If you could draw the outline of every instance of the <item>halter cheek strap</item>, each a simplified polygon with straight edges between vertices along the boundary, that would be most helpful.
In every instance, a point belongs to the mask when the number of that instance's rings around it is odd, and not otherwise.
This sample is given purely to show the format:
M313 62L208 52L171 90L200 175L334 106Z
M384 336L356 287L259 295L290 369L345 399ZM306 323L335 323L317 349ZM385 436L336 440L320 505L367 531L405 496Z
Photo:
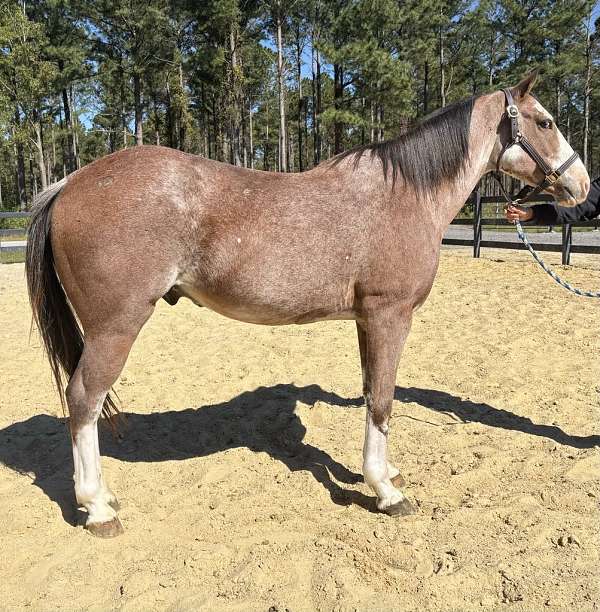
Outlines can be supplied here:
M509 89L507 88L503 90L506 101L506 115L510 123L510 139L504 146L498 158L496 165L496 171L493 175L498 182L503 196L511 203L519 204L527 201L533 198L541 192L546 190L556 183L560 177L580 156L575 152L561 165L554 171L540 155L535 148L520 131L519 120L520 112ZM502 158L508 149L514 145L519 145L533 160L544 175L544 179L526 195L523 197L515 199L507 193L502 185L500 178L500 166Z

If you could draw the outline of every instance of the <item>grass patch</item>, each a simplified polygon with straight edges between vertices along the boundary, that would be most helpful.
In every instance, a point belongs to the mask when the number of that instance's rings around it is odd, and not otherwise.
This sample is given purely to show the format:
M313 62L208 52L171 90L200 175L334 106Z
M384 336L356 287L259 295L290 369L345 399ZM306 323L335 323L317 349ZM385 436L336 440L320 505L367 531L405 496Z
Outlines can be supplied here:
M0 250L0 264L19 263L23 263L25 260L25 249L20 249L18 250Z

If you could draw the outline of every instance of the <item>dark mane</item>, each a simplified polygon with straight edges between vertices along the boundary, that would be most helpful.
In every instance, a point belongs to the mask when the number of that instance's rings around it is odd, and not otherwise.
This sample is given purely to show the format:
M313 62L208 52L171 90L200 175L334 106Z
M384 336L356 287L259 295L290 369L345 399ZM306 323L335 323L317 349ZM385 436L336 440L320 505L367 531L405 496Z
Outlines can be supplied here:
M418 196L432 195L444 181L453 179L464 167L469 157L469 144L470 122L475 98L469 98L446 107L431 114L392 140L360 146L340 154L338 161L354 155L355 166L366 152L370 152L371 158L378 157L382 163L384 175L387 181L391 168L392 186L401 177L405 185L412 187Z

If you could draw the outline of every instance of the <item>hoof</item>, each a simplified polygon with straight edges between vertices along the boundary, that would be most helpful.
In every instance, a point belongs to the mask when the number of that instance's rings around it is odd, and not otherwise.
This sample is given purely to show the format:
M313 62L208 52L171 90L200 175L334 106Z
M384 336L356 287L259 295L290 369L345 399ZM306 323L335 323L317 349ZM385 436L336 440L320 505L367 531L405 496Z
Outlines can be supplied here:
M108 502L115 512L119 512L121 510L121 506L119 502L116 498L115 498Z
M109 521L101 523L86 523L86 529L93 535L102 538L111 538L122 534L124 530L118 516Z
M395 488L401 488L405 486L406 482L402 475L400 473L390 479L392 483Z
M383 509L383 512L391 516L407 516L416 513L416 509L410 502L406 497L404 499Z

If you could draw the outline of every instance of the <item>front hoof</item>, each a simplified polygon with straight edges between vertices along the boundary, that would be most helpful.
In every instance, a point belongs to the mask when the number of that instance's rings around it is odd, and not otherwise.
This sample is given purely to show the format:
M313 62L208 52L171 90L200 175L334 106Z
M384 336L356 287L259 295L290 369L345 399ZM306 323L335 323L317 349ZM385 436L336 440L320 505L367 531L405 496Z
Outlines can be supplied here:
M391 516L407 516L416 513L416 509L406 497L400 501L393 504L383 509L382 511Z
M406 485L406 481L400 473L397 474L397 475L392 478L391 477L391 482L395 488L402 488Z
M112 520L101 523L86 523L86 529L93 535L102 538L111 538L122 534L124 531L123 527L118 517L114 517Z

